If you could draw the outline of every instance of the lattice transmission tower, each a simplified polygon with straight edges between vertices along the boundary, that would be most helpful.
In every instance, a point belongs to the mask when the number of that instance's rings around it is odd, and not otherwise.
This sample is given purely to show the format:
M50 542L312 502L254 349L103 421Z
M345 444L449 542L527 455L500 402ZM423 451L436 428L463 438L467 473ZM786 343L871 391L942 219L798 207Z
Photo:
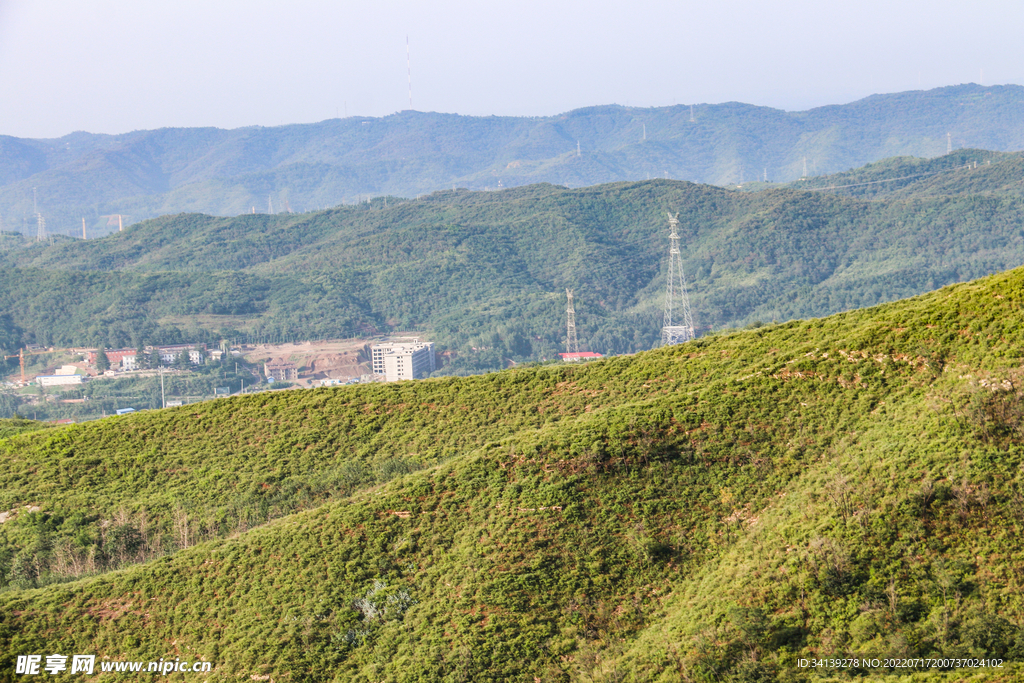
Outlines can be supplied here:
M37 221L37 241L40 242L45 241L46 235L45 220L42 215L38 210L37 193L37 188L33 187L33 212Z
M579 345L577 336L573 298L573 290L566 288L567 298L567 326L566 353L579 353Z
M670 232L670 244L668 277L661 342L662 346L672 345L687 342L695 337L694 328L679 248L678 221L677 215L669 214Z

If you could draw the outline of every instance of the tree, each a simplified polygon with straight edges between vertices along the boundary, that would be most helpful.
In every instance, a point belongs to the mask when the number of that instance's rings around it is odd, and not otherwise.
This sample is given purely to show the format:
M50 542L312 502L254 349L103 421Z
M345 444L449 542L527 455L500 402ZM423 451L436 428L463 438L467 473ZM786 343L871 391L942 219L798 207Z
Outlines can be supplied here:
M104 349L100 348L96 355L96 368L100 373L104 372L110 368L110 362Z
M18 414L17 411L22 402L19 396L12 394L2 393L0 396L0 418L13 418Z
M136 350L136 360L135 367L138 369L143 369L148 367L148 362L149 358L145 352L142 344L139 344Z
M189 369L190 365L190 361L188 352L184 350L178 354L175 363L175 367L180 370L185 370Z
M154 347L151 352L149 358L149 367L153 369L157 369L162 365L162 361L160 353L158 349Z

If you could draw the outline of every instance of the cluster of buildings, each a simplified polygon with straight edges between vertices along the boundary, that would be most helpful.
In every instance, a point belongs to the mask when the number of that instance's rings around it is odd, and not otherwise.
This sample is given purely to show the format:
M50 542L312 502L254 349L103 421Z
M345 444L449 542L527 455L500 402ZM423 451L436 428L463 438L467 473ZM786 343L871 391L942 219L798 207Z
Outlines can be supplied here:
M191 365L200 365L205 363L207 358L219 362L224 352L220 350L207 350L205 342L196 344L186 344L159 346L146 346L143 350L145 354L150 355L158 353L162 364L169 365L175 363L182 354L186 354ZM138 350L133 348L124 348L104 350L111 368L116 368L124 370L135 370L142 366L137 359ZM95 365L99 351L98 349L88 349L84 351L86 360L90 365Z
M362 353L369 352L372 374L339 378L326 377L318 382L325 386L383 381L390 382L420 379L428 376L438 368L433 343L415 337L376 343L364 348ZM162 366L180 363L185 355L191 365L202 365L209 360L220 361L225 352L219 349L211 350L203 343L157 346L146 346L142 350L146 357L143 363L138 362L139 349L127 348L104 350L111 370L132 371L149 365L154 355L158 355ZM64 365L51 375L41 375L36 378L38 384L45 387L82 384L88 372L80 365ZM296 363L282 357L267 359L263 365L264 375L271 381L299 381L300 368ZM592 352L559 353L561 360L568 362L579 362L602 358L601 354ZM100 350L96 349L72 349L82 354L87 364L95 367Z
M182 354L186 355L192 365L202 365L208 358L219 361L224 352L217 350L208 351L204 343L161 346L147 346L142 350L146 355L159 354L161 364L170 365L178 361ZM53 375L40 375L35 378L37 384L44 387L79 385L83 383L89 373L80 365L65 365L55 370ZM143 366L137 361L138 350L133 348L104 350L110 369L127 371L139 369ZM70 349L74 352L81 353L87 365L91 365L95 367L100 349Z
M355 382L384 381L390 382L423 378L436 370L437 365L433 343L413 338L372 344L369 349L373 374L354 379ZM147 356L158 354L162 365L176 364L184 353L192 365L201 365L209 360L220 361L224 351L208 349L204 343L163 346L145 346L142 352ZM298 381L301 368L296 363L284 358L270 358L263 363L264 376L275 381ZM130 348L104 350L110 369L128 371L140 369L143 365L138 358L138 349ZM99 349L79 349L89 365L96 366ZM75 382L62 374L44 378L53 385ZM353 380L347 379L329 384L346 383Z

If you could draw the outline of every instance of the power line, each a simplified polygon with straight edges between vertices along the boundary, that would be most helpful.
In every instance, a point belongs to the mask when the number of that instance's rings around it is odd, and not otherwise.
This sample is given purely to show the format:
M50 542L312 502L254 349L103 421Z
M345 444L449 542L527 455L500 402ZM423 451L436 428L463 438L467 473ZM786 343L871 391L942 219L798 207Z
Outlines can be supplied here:
M824 187L810 188L801 188L809 191L819 191L849 188L896 181L908 179L938 175L953 170L972 169L972 164L965 165L933 172L922 173L899 177L837 186L832 185Z

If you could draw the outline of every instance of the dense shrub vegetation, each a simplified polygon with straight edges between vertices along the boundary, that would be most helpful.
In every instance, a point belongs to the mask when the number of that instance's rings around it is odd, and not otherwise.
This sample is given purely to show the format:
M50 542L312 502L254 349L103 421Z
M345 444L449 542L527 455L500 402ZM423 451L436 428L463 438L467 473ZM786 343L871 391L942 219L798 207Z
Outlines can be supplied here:
M867 310L711 336L685 345L573 367L549 366L390 385L263 394L8 436L0 444L6 591L0 594L0 668L9 672L17 653L92 652L111 659L205 658L216 663L212 679L505 681L802 680L884 675L880 670L817 672L796 667L797 659L816 656L987 657L1005 660L1004 668L980 673L988 680L1014 680L1024 659L1024 608L1019 598L1024 559L1024 440L1024 269ZM932 670L914 680L962 680L975 672Z

